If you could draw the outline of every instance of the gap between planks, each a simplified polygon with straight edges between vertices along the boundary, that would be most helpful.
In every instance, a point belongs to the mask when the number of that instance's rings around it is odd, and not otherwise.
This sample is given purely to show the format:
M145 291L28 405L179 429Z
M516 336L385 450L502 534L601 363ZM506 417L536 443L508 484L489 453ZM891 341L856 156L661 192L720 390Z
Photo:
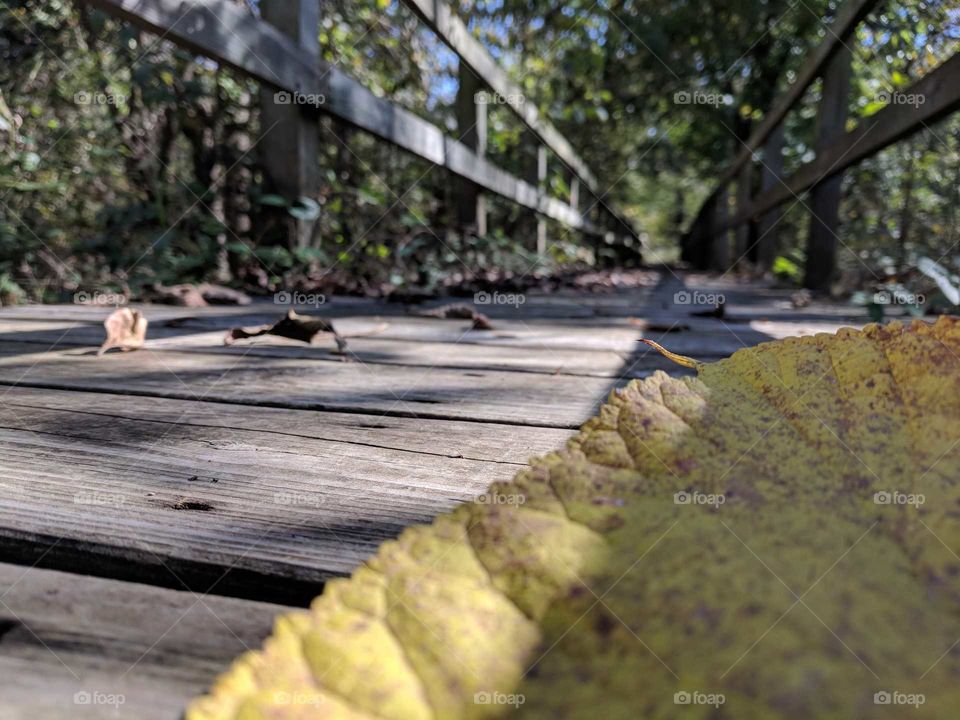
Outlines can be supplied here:
M484 492L491 482L509 480L526 459L561 447L569 432L488 424L482 434L471 422L419 422L383 419L375 423L357 423L356 416L247 408L238 414L219 404L155 399L144 401L87 393L13 389L0 410L0 483L5 488L0 505L0 549L8 560L175 587L182 582L194 590L302 605L319 592L327 578L348 574L383 542L411 524L422 523ZM326 435L323 440L310 433L314 427ZM363 446L344 443L359 436Z
M551 428L574 429L588 419L616 382L609 378L540 375L497 371L478 372L432 368L417 372L394 366L371 367L350 363L317 363L310 360L251 356L201 355L176 351L109 354L101 357L60 352L22 354L23 345L0 342L0 385L21 386L207 401L238 405L291 408L419 419L454 420Z
M75 574L0 563L0 586L5 590L0 608L0 674L3 686L0 716L1 720L95 720L124 717L142 720L171 720L180 716L186 703L201 692L243 651L258 647L270 632L275 617L289 608L273 604L196 594Z

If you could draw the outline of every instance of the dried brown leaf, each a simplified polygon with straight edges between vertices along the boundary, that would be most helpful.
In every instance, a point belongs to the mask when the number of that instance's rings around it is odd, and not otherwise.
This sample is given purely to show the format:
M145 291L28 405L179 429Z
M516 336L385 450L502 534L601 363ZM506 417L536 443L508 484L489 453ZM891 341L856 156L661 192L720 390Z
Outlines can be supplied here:
M493 330L494 326L487 316L479 312L470 305L462 303L454 303L445 305L418 313L421 317L427 317L445 319L468 319L472 321L472 329L483 330Z
M106 339L99 349L97 355L103 355L108 349L119 348L123 351L137 350L144 345L148 322L146 318L139 310L128 308L118 308L103 322L107 335Z
M224 338L224 345L232 345L236 340L268 335L274 335L310 344L318 333L327 332L333 335L340 352L344 352L347 347L346 341L334 328L333 323L325 319L301 315L290 309L283 318L275 323L246 328L240 327L230 328Z

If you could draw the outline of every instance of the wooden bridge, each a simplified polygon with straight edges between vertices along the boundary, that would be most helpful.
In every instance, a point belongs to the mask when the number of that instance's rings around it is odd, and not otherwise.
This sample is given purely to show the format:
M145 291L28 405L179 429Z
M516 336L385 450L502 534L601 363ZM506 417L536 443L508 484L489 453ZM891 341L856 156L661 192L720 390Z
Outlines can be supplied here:
M527 293L523 303L482 306L494 329L473 329L468 321L412 314L403 305L339 297L310 312L333 319L349 343L346 354L270 336L224 346L226 329L276 320L275 304L193 309L137 305L151 323L143 350L96 357L106 310L89 306L32 306L0 309L0 474L4 486L0 506L0 718L172 718L238 653L261 643L282 605L305 605L331 577L348 574L385 539L483 493L491 482L510 478L530 457L560 447L612 389L659 369L683 373L636 341L652 337L677 352L709 361L765 340L865 323L859 308L818 300L796 308L789 291L721 276L661 269L631 271L631 284L605 292ZM262 3L260 18L225 0L90 0L90 4L259 80L268 91L324 95L318 107L265 103L271 122L279 123L273 178L292 198L311 193L310 158L316 144L314 112L329 113L431 162L462 181L462 225L485 227L484 195L494 193L538 214L536 242L541 252L549 242L543 222L547 217L587 236L609 261L636 262L640 248L638 230L611 204L606 190L558 131L534 109L442 0L405 0L462 59L459 139L372 93L335 67L320 62L315 44L318 2ZM916 83L928 100L919 107L892 104L849 133L833 109L845 94L849 63L843 43L877 2L854 0L844 6L786 94L770 110L716 186L683 241L683 256L693 268L727 270L746 257L761 267L771 262L777 209L811 189L812 223L808 285L819 288L829 279L836 250L836 183L844 169L960 107L956 56ZM521 180L484 159L484 91L496 93L516 111L540 146L536 172ZM783 119L815 79L825 75L818 157L787 178L775 166ZM543 183L549 159L562 164L571 179L569 198L549 197ZM722 315L699 299L722 297ZM727 186L737 184L733 208Z
M690 276L686 286L701 293L725 295L725 319L691 316L703 307L674 303L684 285L670 273L651 273L646 287L605 294L530 294L523 305L489 308L494 330L471 330L469 321L411 316L395 305L344 299L322 309L346 336L387 324L376 336L350 339L348 361L333 353L334 344L307 346L274 338L223 347L224 330L276 318L275 305L197 309L139 306L151 321L150 339L143 351L96 356L105 311L88 307L35 306L0 310L0 373L3 501L0 505L0 545L3 549L0 658L4 704L0 717L115 717L109 696L122 697L120 717L173 718L236 655L264 639L281 604L305 605L329 577L348 574L385 539L483 493L492 481L509 479L530 457L561 447L611 389L660 369L678 372L637 340L645 336L707 361L764 340L864 323L854 308L817 303L797 311L786 292Z

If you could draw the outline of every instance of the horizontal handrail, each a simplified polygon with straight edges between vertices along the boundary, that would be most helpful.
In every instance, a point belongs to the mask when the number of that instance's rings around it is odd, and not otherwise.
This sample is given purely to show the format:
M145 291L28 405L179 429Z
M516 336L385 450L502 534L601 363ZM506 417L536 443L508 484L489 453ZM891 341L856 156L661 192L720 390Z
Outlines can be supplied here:
M88 0L89 4L195 52L209 57L277 90L312 95L323 100L311 106L376 136L522 206L590 235L601 236L606 232L568 204L541 192L537 188L494 165L431 123L383 98L379 98L341 70L311 55L278 30L226 0L197 0L188 3L181 0Z
M578 156L571 145L553 125L539 114L533 103L528 103L521 88L510 80L507 74L483 45L473 37L466 25L443 0L403 0L459 57L462 62L497 94L547 147L555 153L580 179L592 191L597 191L597 181L585 162Z
M763 118L750 135L733 161L718 177L716 188L708 200L712 199L725 185L735 178L740 169L747 163L783 120L791 109L801 100L806 90L823 72L834 55L853 33L857 26L881 0L851 0L842 7L834 21L827 28L827 36L824 41L809 52L794 81Z
M885 148L923 129L960 108L960 52L921 78L907 89L891 95L893 101L880 110L875 117L866 118L855 128L833 142L814 159L753 200L750 206L725 222L717 223L713 231L718 234L739 226L786 202L808 189L876 154ZM912 104L895 101L899 98L923 98Z

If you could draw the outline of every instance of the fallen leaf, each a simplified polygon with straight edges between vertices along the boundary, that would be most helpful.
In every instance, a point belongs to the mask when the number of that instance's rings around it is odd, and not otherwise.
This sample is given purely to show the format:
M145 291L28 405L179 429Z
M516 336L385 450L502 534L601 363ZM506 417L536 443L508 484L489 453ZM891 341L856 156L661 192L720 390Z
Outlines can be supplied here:
M488 317L481 313L477 312L473 315L471 328L475 330L491 330L495 329Z
M202 294L194 285L184 284L169 286L165 286L159 283L155 283L145 289L144 298L152 302L189 307L206 307L207 303Z
M417 314L422 317L428 317L444 319L467 319L472 320L471 328L478 330L494 330L493 325L487 316L479 312L473 307L469 305L461 303L455 303L442 306L429 310L418 312Z
M273 335L311 344L316 335L322 332L332 333L340 353L344 352L347 347L346 340L336 332L331 321L325 319L301 315L290 309L282 319L274 323L249 328L237 327L228 330L224 338L224 345L232 345L236 340L250 338L265 335Z
M792 294L790 299L791 307L794 309L800 309L809 306L812 300L812 294L810 290L806 289L801 289L801 290Z
M247 305L251 304L251 298L246 293L223 286L210 283L202 283L198 285L184 284L165 286L159 283L155 283L145 289L146 297L154 302L189 307L205 307L209 305Z
M97 353L98 356L113 348L119 348L123 351L137 350L144 345L148 322L145 316L138 310L130 308L119 308L109 315L104 324L107 336Z
M960 319L942 318L932 325L895 323L762 344L715 363L697 364L698 377L673 378L661 372L617 390L565 449L535 460L509 483L496 483L480 498L386 543L348 579L330 580L311 608L282 615L262 650L246 653L186 712L188 720L291 718L476 718L512 714L536 718L766 718L953 717L960 694L960 662L950 648L960 633L960 517ZM896 692L900 706L889 714L882 711Z
M249 295L241 291L224 286L210 283L202 283L196 287L206 302L212 305L236 305L245 306L250 304L252 300Z

